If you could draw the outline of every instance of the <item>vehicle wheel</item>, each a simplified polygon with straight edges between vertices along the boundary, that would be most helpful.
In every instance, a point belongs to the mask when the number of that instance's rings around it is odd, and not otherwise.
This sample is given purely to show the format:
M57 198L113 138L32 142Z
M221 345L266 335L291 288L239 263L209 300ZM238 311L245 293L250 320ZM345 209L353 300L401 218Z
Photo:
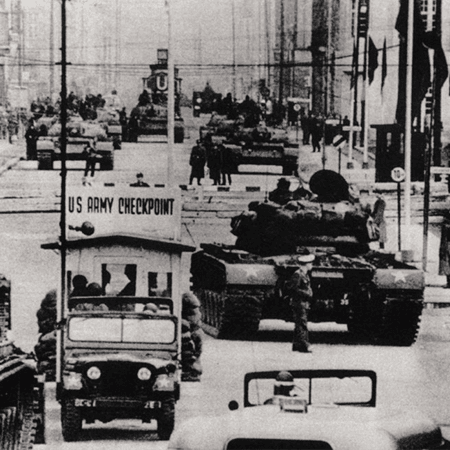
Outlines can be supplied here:
M174 138L174 142L177 143L183 143L184 141L184 129L175 129Z
M225 297L219 327L218 337L222 339L245 340L252 339L258 330L262 312L261 302L257 297L248 295L234 295Z
M357 339L362 341L373 340L380 328L380 324L382 307L382 303L380 299L373 296L369 287L365 286L361 286L356 291L351 293L349 300L350 310L347 325L349 332L353 334Z
M62 432L64 440L68 442L77 440L77 438L82 428L82 419L81 414L79 409L74 406L73 400L63 399L61 407L61 418Z
M100 167L101 170L113 170L114 166L114 158L112 153L108 155L105 155L103 159L101 160Z
M415 342L419 331L421 316L423 305L422 301L418 300L408 300L396 299L388 301L385 307L382 324L378 338L379 343L386 345L403 346L410 346Z
M173 397L171 397L162 401L161 410L157 422L157 429L158 435L161 440L169 440L171 435L174 428L175 420L175 401Z
M52 170L53 168L53 152L47 151L41 151L37 153L38 166L38 170Z

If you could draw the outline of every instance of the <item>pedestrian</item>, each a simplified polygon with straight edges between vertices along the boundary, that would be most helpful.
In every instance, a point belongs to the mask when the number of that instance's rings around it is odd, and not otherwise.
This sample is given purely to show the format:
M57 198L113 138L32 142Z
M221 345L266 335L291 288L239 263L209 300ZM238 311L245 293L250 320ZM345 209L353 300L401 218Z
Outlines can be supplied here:
M98 159L98 155L95 149L88 143L85 147L83 151L83 155L86 161L86 164L84 173L84 177L87 177L90 171L90 177L94 177L95 173L95 169L96 163Z
M189 184L192 185L194 179L197 179L197 183L200 187L201 181L205 175L206 153L204 148L199 140L197 140L196 145L192 148L189 163L191 167L191 171L190 175Z
M142 172L140 172L136 174L136 182L129 185L132 187L150 187L149 184L144 181L143 178L144 177Z
M236 155L230 147L222 145L221 148L221 159L222 185L226 185L228 180L228 184L231 186L232 182L231 174L237 172L238 167Z
M213 185L220 185L221 167L221 159L220 150L218 146L212 143L207 150L207 164L210 173L210 177L213 181Z
M302 130L302 141L303 145L309 145L310 137L310 133L311 111L310 113L309 111L308 116L304 115L301 118L300 122Z
M323 130L322 121L318 118L313 117L313 119L311 122L311 135L313 150L311 151L316 152L320 152L320 143L322 139L323 135Z
M374 221L378 228L379 236L378 240L380 249L385 249L385 244L387 240L387 231L385 218L384 213L385 215L386 202L383 196L379 195L374 205L373 215Z
M27 160L37 160L37 142L39 135L39 133L34 124L33 120L30 121L28 128L25 134L26 146Z
M312 268L312 263L315 259L313 254L306 253L297 257L299 265L298 268L289 279L285 281L283 294L289 299L293 314L294 322L294 329L292 350L297 352L308 353L312 352L309 340L309 334L307 324L307 312L309 308L309 304L313 296L309 275Z
M450 288L450 213L447 212L444 217L441 227L441 235L439 251L439 275L443 275L446 276L446 288Z
M290 181L285 178L280 178L277 184L277 188L269 193L269 200L280 205L284 205L289 202L292 198L292 193L290 190Z

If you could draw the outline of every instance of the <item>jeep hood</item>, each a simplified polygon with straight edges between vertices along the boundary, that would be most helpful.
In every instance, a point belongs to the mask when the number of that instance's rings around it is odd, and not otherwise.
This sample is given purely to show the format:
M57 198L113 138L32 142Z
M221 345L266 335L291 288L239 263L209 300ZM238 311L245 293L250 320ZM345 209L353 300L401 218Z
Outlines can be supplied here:
M208 418L197 418L189 420L180 425L172 435L168 449L198 450L203 449L213 450L226 448L226 444L235 439L247 439L251 440L264 439L271 440L320 441L328 443L334 450L391 450L403 448L414 449L432 448L441 442L442 436L439 427L431 420L420 414L412 412L408 413L382 411L376 408L342 407L329 406L317 407L310 406L307 413L291 413L281 411L279 407L271 405L247 408L218 417Z
M132 352L114 351L94 352L96 353L80 351L78 349L77 351L66 352L66 361L71 360L76 363L80 364L116 362L150 364L157 368L163 367L169 363L174 361L171 354L168 352Z

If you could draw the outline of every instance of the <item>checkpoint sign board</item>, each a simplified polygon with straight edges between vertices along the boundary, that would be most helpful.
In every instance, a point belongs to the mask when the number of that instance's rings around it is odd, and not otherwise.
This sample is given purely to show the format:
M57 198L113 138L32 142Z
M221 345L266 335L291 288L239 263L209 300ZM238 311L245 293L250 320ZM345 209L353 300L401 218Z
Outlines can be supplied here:
M81 186L76 188L70 187L67 193L66 208L67 239L73 239L85 237L79 230L72 229L82 227L83 223L88 222L93 225L95 230L92 237L116 234L136 235L148 238L161 239L180 240L181 216L181 194L178 188L173 189L123 186Z
M405 170L401 167L396 167L391 170L391 176L392 180L398 183L399 183L405 180L405 175L406 177Z

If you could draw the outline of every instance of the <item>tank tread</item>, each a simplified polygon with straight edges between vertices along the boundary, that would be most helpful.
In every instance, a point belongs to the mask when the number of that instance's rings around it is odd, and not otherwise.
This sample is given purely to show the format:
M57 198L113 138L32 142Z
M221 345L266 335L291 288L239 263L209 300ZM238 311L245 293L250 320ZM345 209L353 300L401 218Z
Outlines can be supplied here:
M377 341L381 344L385 345L406 346L410 346L416 341L420 326L421 316L423 308L423 304L422 300L399 299L389 299L385 306L380 330Z
M261 319L262 311L261 301L255 296L247 295L228 295L225 300L224 308L218 336L220 339L245 340L251 339L256 333L259 327L259 323Z
M35 442L35 438L37 423L34 410L33 391L24 385L26 392L22 392L18 406L9 406L0 409L0 440L1 448L7 450L28 450L33 448Z
M241 340L251 339L258 330L262 312L262 304L260 299L255 296L246 295L245 293L239 294L220 293L208 290L202 290L196 293L202 304L203 327L205 332L220 339L243 339Z

